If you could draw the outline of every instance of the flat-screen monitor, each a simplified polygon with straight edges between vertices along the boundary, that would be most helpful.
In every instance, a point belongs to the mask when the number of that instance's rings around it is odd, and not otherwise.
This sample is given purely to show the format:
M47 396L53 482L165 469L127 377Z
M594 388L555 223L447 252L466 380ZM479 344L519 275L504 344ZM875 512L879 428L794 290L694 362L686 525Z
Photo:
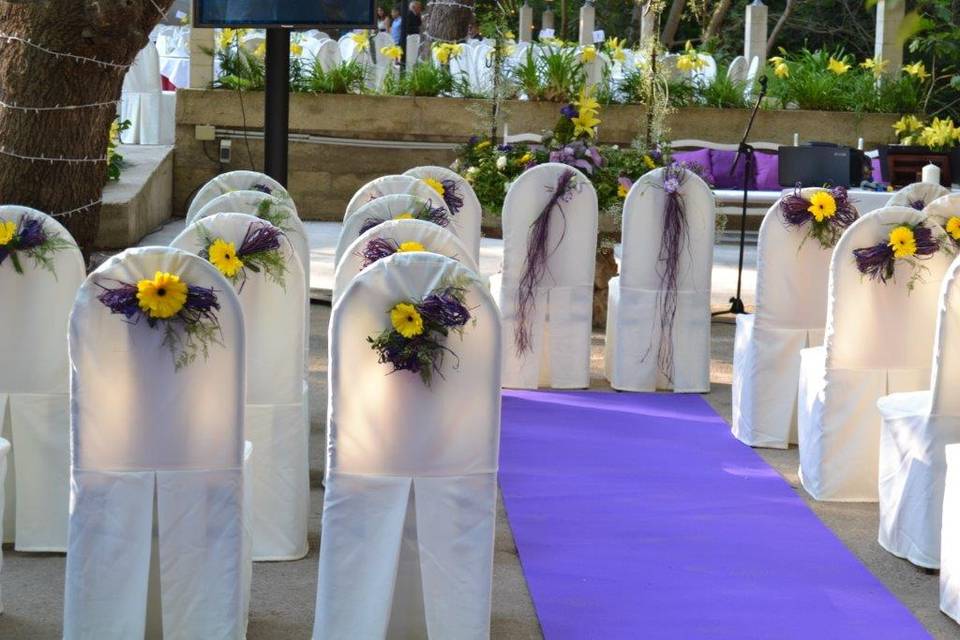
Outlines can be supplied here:
M194 26L207 28L228 27L263 28L281 26L297 28L337 27L342 28L373 28L375 24L375 0L194 0Z

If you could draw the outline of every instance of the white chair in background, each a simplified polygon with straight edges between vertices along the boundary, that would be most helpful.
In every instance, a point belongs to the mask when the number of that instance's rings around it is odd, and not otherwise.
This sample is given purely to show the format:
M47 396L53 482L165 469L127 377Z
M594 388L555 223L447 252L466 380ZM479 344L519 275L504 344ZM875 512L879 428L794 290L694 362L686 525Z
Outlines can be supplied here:
M796 412L801 350L822 345L826 321L827 291L832 250L823 248L817 240L806 236L808 229L791 227L784 221L779 199L768 211L761 224L757 247L756 309L754 313L737 315L733 362L732 399L732 433L743 443L757 447L784 448L797 441ZM801 196L807 199L820 189L803 189Z
M289 241L293 246L302 265L306 279L305 285L309 294L310 254L308 240L305 228L290 200L276 197L259 191L241 190L225 193L212 199L197 212L189 222L195 222L207 217L221 213L241 213L277 221L277 225L285 232Z
M328 73L338 66L341 62L340 51L338 43L331 39L324 39L316 47L315 59L317 63L323 71Z
M309 508L309 412L305 402L304 388L305 318L304 275L301 264L290 244L282 241L280 250L286 267L284 287L250 271L238 295L244 318L247 379L244 430L256 453L252 463L253 523L253 560L296 560L307 554L307 524ZM172 247L198 255L205 247L205 237L225 239L239 249L251 225L270 224L252 216L239 213L221 213L200 219L186 229L171 243Z
M945 447L946 472L942 519L940 559L939 604L941 611L960 624L960 444L950 444Z
M365 260L363 254L364 248L373 240L386 240L395 247L400 247L403 243L412 242L422 245L427 252L446 256L456 260L475 273L479 273L477 263L464 243L450 231L427 221L402 219L387 221L365 232L348 247L336 267L332 298L333 304L357 275L362 271Z
M347 250L360 235L379 223L385 222L390 220L408 218L428 205L427 201L414 195L400 194L391 194L376 199L359 208L345 219L335 252L335 265L339 264L346 254ZM435 191L433 197L437 197Z
M380 197L393 194L405 194L415 196L426 201L432 202L434 207L442 207L449 212L441 196L420 179L405 175L388 175L373 180L360 187L354 194L346 207L344 217L345 221L364 205Z
M758 56L754 56L749 62L744 80L746 84L744 91L746 100L752 100L755 95L758 78L761 74L761 68L764 64Z
M131 126L121 134L121 141L126 144L173 145L175 136L176 93L162 91L159 56L155 43L148 42L146 46L138 55L124 78L119 111L120 121L130 121Z
M662 317L664 264L660 257L662 228L664 224L667 199L663 186L666 173L662 168L646 174L635 183L624 203L622 242L623 254L619 275L609 282L605 361L606 376L614 389L633 391L653 391L657 389L672 389L679 392L708 392L710 383L710 298L715 227L715 204L711 188L692 172L686 170L679 192L685 206L686 240L679 249L675 314L672 320ZM659 362L662 349L668 349L663 359L671 361L669 365Z
M226 193L244 190L260 191L273 196L282 200L296 212L295 204L286 189L278 182L266 174L254 171L238 170L217 175L201 187L190 203L186 216L186 223L189 224L193 222L198 212L213 199Z
M390 372L366 341L390 326L389 310L401 299L417 300L450 281L475 275L451 258L423 253L409 253L382 259L356 277L334 306L330 326L330 396L326 476L314 638L445 637L463 639L489 638L500 416L500 321L493 300L482 285L469 285L466 302L474 321L465 325L462 338L451 335L445 343L457 356L448 356L428 387L411 371Z
M9 441L0 437L0 541L2 541L3 537L5 498L5 487L7 472L7 459L9 455L11 447ZM2 578L2 548L0 548L0 578ZM2 595L0 595L0 614L3 613Z
M940 196L925 206L923 211L928 217L939 225L945 228L947 223L951 217L960 216L960 193L951 193L951 194Z
M956 259L942 282L936 341L933 352L932 373L929 390L893 394L879 398L877 406L882 418L879 465L879 543L884 549L919 566L934 569L940 567L941 535L946 469L945 446L960 441L960 398L955 391L960 381L960 361L956 358L960 350L960 259Z
M250 583L249 536L244 523L243 421L244 337L242 310L232 287L206 260L163 246L127 250L103 263L81 287L70 321L69 337L72 372L72 445L70 529L65 582L64 636L67 640L95 638L144 638L147 628L155 638L161 625L163 638L244 638ZM221 344L211 345L207 359L201 357L178 371L164 342L164 331L150 328L145 321L130 323L97 300L104 287L153 277L156 271L178 274L189 284L216 289ZM160 621L147 612L160 613Z
M394 44L392 37L389 32L378 32L371 40L374 53L374 63L372 76L374 88L378 89L382 88L387 76L394 72L395 65L393 60L382 53L382 50L393 46Z
M547 163L526 171L510 187L503 206L503 227L504 249L502 272L490 278L491 291L503 315L503 385L510 388L536 388L540 385L556 388L585 388L589 386L589 366L598 225L597 197L591 182L581 173L565 164ZM548 229L546 269L540 282L535 285L533 304L526 318L530 350L521 353L516 340L519 324L521 280L527 267L528 241L532 225L551 198L561 176L571 170L574 175L575 186L568 201L562 202L552 212Z
M463 239L475 260L479 260L479 256L483 210L478 198L470 183L457 173L445 167L433 166L421 166L406 171L404 175L420 179L432 179L441 183L453 184L453 194L445 194L443 197L451 214L451 226L458 231L457 235ZM461 198L462 204L456 212L447 200L450 195Z
M937 199L943 196L950 194L950 189L937 184L923 182L919 182L905 186L892 195L885 206L899 206L912 208L918 210L922 210Z
M889 393L927 389L930 381L930 355L933 349L940 285L950 261L943 250L923 262L923 281L916 281L911 292L908 288L909 265L897 264L895 279L884 284L864 277L857 268L852 251L885 242L894 227L904 224L917 224L926 218L921 212L903 207L884 207L862 217L845 231L835 248L831 261L824 346L801 350L798 408L798 432L801 484L816 500L874 502L878 500L878 472L881 420L875 402Z
M747 77L748 65L745 56L737 56L731 61L727 71L727 78L735 82L745 82Z
M14 542L17 551L64 552L67 546L67 522L69 502L69 364L66 335L67 323L76 293L86 275L84 259L75 245L56 252L51 258L55 274L37 266L32 259L20 254L19 261L25 273L17 274L9 257L0 266L0 363L0 435L14 444L15 452L10 455L11 474L6 486L6 520L4 531L7 542ZM46 233L73 242L69 232L54 219L36 210L17 206L0 206L0 220L20 224L24 217L41 221Z

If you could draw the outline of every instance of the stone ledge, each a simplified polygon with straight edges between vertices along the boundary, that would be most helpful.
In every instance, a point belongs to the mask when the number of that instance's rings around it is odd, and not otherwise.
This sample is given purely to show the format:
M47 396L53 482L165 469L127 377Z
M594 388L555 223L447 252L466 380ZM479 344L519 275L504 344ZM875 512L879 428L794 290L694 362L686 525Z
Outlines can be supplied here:
M136 145L121 145L118 150L125 160L125 167L118 181L109 183L104 187L99 236L95 246L100 250L119 250L135 245L144 237L155 230L172 217L174 146Z

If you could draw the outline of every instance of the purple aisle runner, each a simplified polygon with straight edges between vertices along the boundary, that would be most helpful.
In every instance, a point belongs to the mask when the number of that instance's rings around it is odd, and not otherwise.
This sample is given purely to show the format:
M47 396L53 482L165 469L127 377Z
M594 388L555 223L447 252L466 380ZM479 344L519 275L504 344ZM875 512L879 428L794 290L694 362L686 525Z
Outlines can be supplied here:
M728 426L700 396L584 392L508 392L504 394L500 481L508 515L537 612L547 639L784 639L827 640L930 638L918 621L815 516L784 480L755 453L731 437Z

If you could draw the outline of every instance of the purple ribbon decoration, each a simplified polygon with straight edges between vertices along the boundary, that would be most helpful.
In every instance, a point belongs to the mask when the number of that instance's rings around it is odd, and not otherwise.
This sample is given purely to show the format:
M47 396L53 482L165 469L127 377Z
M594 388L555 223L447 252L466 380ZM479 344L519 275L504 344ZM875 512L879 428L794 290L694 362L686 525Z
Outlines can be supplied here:
M535 306L536 290L547 270L547 261L560 245L565 234L565 216L561 204L572 199L576 173L571 170L565 170L559 177L547 203L531 225L528 237L525 267L520 279L518 291L517 318L514 338L516 353L519 355L532 350L529 316ZM548 248L550 220L554 209L558 210L564 222L564 230L552 250ZM548 192L552 189L547 187Z
M886 240L873 246L854 250L853 254L859 271L873 280L885 283L894 276L896 261L894 250ZM933 235L932 230L921 223L911 229L913 233L916 246L914 257L922 260L932 257L940 248L940 243ZM895 226L911 226L905 224Z
M443 198L451 215L456 215L464 205L464 201L462 195L458 192L459 188L458 181L451 179L445 179L441 181L444 191Z

